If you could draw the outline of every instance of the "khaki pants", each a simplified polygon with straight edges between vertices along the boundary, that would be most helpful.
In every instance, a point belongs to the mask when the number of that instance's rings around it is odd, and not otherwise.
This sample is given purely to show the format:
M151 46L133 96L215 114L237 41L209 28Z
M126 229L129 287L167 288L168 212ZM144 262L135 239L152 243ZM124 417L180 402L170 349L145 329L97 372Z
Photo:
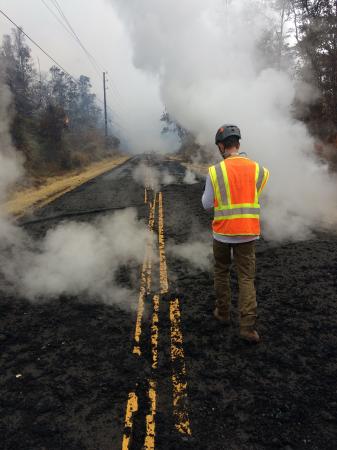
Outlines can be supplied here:
M239 244L229 244L220 242L214 239L213 242L213 250L215 262L214 273L214 283L216 298L216 305L220 315L228 318L230 313L231 301L230 276L231 254L231 247L233 250L234 260L237 272L239 285L239 299L240 327L241 329L254 327L256 321L257 309L255 285L255 241Z

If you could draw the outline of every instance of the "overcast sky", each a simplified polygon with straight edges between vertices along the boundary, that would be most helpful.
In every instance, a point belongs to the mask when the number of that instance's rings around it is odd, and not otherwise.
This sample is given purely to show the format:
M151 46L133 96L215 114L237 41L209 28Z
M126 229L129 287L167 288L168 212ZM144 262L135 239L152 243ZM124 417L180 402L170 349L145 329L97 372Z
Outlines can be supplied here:
M159 146L160 136L160 115L164 108L160 99L157 79L133 67L132 60L132 52L129 37L121 21L117 16L110 2L103 0L57 0L72 26L87 49L107 71L109 80L108 89L108 104L117 113L113 119L121 125L124 136L132 135L130 146L137 147L137 134L135 130L139 129L144 137L148 134L152 136L151 147L153 143L153 136L157 136ZM63 67L75 77L84 74L91 78L94 91L103 100L102 75L97 73L80 47L46 7L44 2L57 14L51 0L0 0L0 8ZM32 53L37 67L39 59L42 70L47 71L53 63L39 50L31 43L27 42L32 49ZM13 26L0 14L0 35L9 33ZM146 143L142 143L142 150L152 150L146 147ZM144 128L150 128L147 133L143 134ZM132 133L127 132L132 129Z

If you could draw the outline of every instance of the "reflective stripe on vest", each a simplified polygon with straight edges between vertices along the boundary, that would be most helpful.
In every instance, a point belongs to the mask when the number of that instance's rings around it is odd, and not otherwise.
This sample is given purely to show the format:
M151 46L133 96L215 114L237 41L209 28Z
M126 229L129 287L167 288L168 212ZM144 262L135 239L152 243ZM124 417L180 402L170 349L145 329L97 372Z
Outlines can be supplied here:
M269 176L269 170L263 167L261 169L260 167L258 179L256 184L258 196L259 196L263 189L265 185L268 180Z
M224 176L221 166L218 165L210 167L209 171L214 190L216 202L216 206L223 205L227 205L230 203L228 194L229 188L226 184L227 175ZM220 180L220 183L217 181ZM226 167L225 170L226 173Z
M261 167L255 162L243 157L231 157L217 165L208 168L214 191L214 212L213 231L218 234L229 235L260 235L260 227L259 218L260 214L259 195L267 181L269 176L268 170Z
M214 213L214 217L221 218L231 218L231 216L250 216L257 217L258 219L260 212L260 208L253 208L249 207L241 208L236 207L234 208L223 210L215 210Z

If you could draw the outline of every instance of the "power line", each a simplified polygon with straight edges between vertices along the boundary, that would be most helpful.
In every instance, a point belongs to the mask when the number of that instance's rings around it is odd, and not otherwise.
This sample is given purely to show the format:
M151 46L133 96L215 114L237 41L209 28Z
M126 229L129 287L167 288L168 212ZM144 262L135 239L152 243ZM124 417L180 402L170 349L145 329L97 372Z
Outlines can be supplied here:
M99 74L101 76L102 69L101 69L99 64L95 58L93 56L86 48L82 42L72 26L64 13L60 5L57 0L52 0L52 2L59 13L64 22L72 34L75 39L82 49L87 56L90 62L93 66L94 68Z
M22 28L17 25L5 12L0 9L0 13L9 21L21 32L41 51L57 66L67 75L77 84L79 85L79 81L74 77L60 64L46 51L33 39L25 32L24 32ZM95 95L96 99L101 103L104 104L104 103L100 98ZM112 111L110 107L109 109Z
M87 49L81 40L63 11L58 1L56 0L50 0L58 12L61 17L61 22L57 15L46 5L45 0L41 0L45 5L63 27L80 46L88 58L90 62L96 71L100 80L102 71L109 73L97 60ZM125 109L120 101L122 99L115 84L107 77L107 83L109 84L117 102L120 108Z
M5 12L0 9L0 14L1 14L10 22L21 32L44 54L57 66L67 75L78 85L79 85L79 81L73 76L60 64L46 51L32 38L25 32L24 32L22 28L15 23ZM98 101L104 105L104 103L96 94L95 96L97 100ZM108 105L108 108L114 116L116 114ZM118 123L113 121L116 125L122 128Z
M70 36L72 39L73 37L73 36L71 32L69 30L60 19L57 15L46 2L45 0L41 0L42 2L45 6L48 9L58 22L65 30Z
M26 33L24 32L22 28L17 25L11 18L0 9L0 13L6 18L21 32L37 47L52 61L60 68L62 69L64 73L65 73L77 83L79 82L67 71L47 52L34 40Z
M58 1L59 0L51 0L54 5L57 9L59 13L66 23L71 31L76 40L86 54L88 58L92 64L99 72L100 77L102 70L108 74L108 72L86 48L82 42L67 18L64 13ZM117 88L114 82L108 78L107 81L116 97L117 102L118 100L117 96L121 100L122 100ZM122 106L122 104L119 105Z
M81 48L83 49L87 56L89 56L89 52L85 49L84 45L83 45L73 29L68 22L63 13L59 8L60 8L58 4L56 5L54 1L53 4L57 9L60 15L61 15L61 20L59 17L52 9L47 3L46 0L41 0L42 2L55 18L58 22L70 36L73 40L75 38L76 42L80 44ZM94 67L97 71L97 67L95 63ZM92 63L91 59L89 59L91 63Z

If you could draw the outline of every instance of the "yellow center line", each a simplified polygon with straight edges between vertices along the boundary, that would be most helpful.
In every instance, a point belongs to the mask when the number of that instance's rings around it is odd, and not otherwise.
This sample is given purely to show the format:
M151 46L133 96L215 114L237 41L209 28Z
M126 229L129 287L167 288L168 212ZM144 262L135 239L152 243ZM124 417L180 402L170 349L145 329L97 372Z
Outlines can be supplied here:
M184 356L179 299L170 300L171 342L171 359L173 366L172 382L173 386L173 411L176 429L182 434L191 436L191 431L187 407L187 393L186 370ZM151 287L152 258L153 250L153 238L157 197L156 193L152 204L148 199L148 186L144 192L144 202L149 204L149 234L142 269L135 333L133 353L141 357L140 340L145 298L146 294L150 293ZM164 231L163 196L161 191L158 195L158 237L159 259L160 294L165 294L169 290L165 250ZM155 450L155 422L157 395L157 384L153 379L149 380L148 394L150 409L146 417L146 434L143 449L148 450ZM156 293L153 297L153 310L151 328L152 369L156 370L158 366L159 315L160 301L160 295ZM133 413L138 410L138 398L135 392L130 392L128 399L125 421L122 450L129 450L130 440L133 423Z
M126 411L125 420L125 425L122 444L122 450L128 450L129 448L131 434L133 423L133 414L138 411L138 398L136 394L137 393L132 392L130 393L129 393Z
M149 228L150 232L149 241L150 241L149 246L148 262L147 273L147 293L149 294L151 290L151 284L152 278L151 274L152 268L152 256L153 252L154 230L154 226L155 218L156 204L157 198L156 194L155 194L151 210L150 211L150 215Z
M158 229L159 250L160 268L160 294L164 294L168 292L168 283L167 268L165 251L164 232L164 223L163 204L163 200L162 191L159 194L159 206Z
M149 221L148 225L149 229L149 232L142 270L141 277L140 291L139 296L137 314L136 323L134 341L135 339L135 344L133 350L133 354L141 355L140 345L141 328L142 320L144 312L144 305L145 297L146 293L150 291L151 283L151 274L153 243L153 231L155 210L156 200L155 196L153 203L150 203Z
M147 252L148 252L146 249L145 261L144 259L143 266L141 276L141 281L139 297L138 302L137 316L136 321L134 341L135 341L133 352L135 354L141 355L141 352L139 344L140 342L141 328L141 324L144 311L144 301L146 293L148 267Z
M150 379L149 384L149 389L148 394L150 402L150 413L146 415L146 435L144 445L145 450L155 450L155 426L156 404L156 382Z
M139 295L137 315L134 340L136 341L133 349L133 353L139 356L141 355L140 345L141 326L144 309L144 302L146 293L149 292L151 285L151 265L153 246L153 232L155 216L156 195L153 202L154 203L149 202L149 218L148 225L149 231L143 263L141 275L140 291ZM122 443L122 450L129 450L130 440L133 424L133 416L134 412L138 411L138 398L135 392L129 392L125 418L125 424ZM149 399L150 397L152 408L153 424L156 405L155 400L155 392L153 393L155 386L150 384ZM151 443L151 432L154 437L154 427L151 422L151 414L147 419L147 428L149 432L149 437L148 442Z
M151 333L152 355L152 367L153 369L157 369L158 365L158 349L159 327L159 306L160 304L159 295L154 295L153 300L153 313L152 320Z
M187 408L187 393L186 370L184 358L183 339L181 328L181 319L179 299L177 298L170 301L171 340L171 358L173 365L173 373L172 377L173 389L173 412L175 420L175 428L182 434L191 435L190 423Z
M149 380L149 386L148 395L150 402L150 413L146 417L146 435L144 443L144 450L155 450L155 425L156 403L156 384L153 380ZM158 356L159 320L159 316L160 296L157 294L153 296L153 309L151 331L152 360L152 368L157 370L158 364ZM159 193L159 204L160 205L161 193ZM160 206L159 207L159 222L160 220Z

